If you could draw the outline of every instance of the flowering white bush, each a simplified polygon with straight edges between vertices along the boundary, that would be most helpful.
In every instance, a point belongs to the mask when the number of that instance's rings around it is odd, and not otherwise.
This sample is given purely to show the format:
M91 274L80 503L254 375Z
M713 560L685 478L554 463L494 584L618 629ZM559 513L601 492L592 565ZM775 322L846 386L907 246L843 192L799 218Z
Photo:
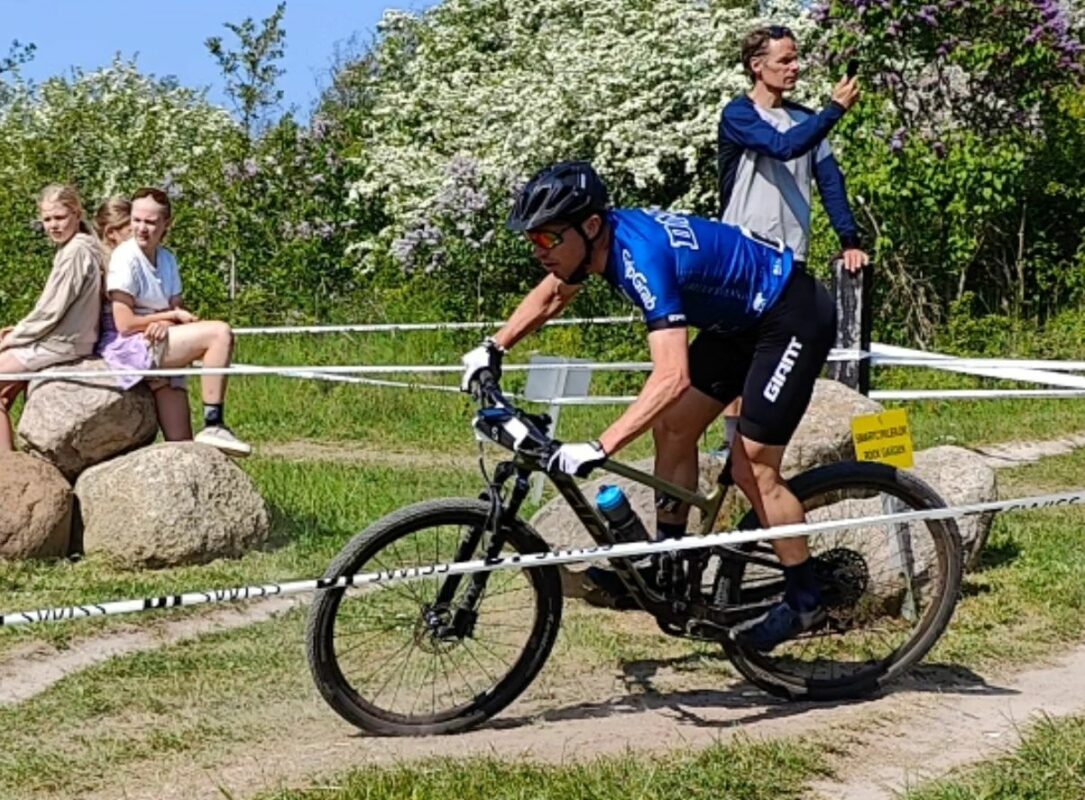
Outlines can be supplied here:
M87 73L77 71L67 78L52 78L37 86L15 78L0 96L0 183L4 188L0 202L0 250L5 268L0 272L0 313L9 324L32 305L49 267L48 247L29 225L37 214L34 201L37 192L47 183L70 182L79 186L90 214L100 200L113 193L129 193L142 183L162 186L177 198L192 176L218 169L223 143L237 126L225 111L207 102L203 92L181 87L172 80L160 80L141 74L133 63L117 60L110 67Z
M76 72L72 79L52 78L39 86L17 83L0 112L0 133L5 143L5 155L0 157L0 179L23 178L27 151L39 153L47 162L63 166L64 173L52 179L77 179L86 190L105 194L130 189L134 181L161 182L171 170L176 175L187 168L186 160L201 160L220 147L228 132L237 126L227 112L206 102L204 93L141 74L133 63L117 60L109 67L91 73Z
M360 176L350 189L355 200L381 201L391 223L357 248L368 260L391 256L406 268L438 269L447 263L449 242L476 244L488 238L506 213L511 192L522 179L544 164L573 157L589 158L612 187L617 202L628 205L652 201L711 214L716 208L715 151L721 105L750 86L738 63L741 38L760 23L787 24L801 39L814 25L795 3L779 4L770 21L732 3L677 0L540 0L528 3L505 0L448 0L421 15L388 11L381 24L382 41L370 56L347 70L347 78L357 83L356 96L366 100L349 122L360 145ZM807 80L804 87L819 94L825 85ZM474 257L488 260L492 250L485 248Z

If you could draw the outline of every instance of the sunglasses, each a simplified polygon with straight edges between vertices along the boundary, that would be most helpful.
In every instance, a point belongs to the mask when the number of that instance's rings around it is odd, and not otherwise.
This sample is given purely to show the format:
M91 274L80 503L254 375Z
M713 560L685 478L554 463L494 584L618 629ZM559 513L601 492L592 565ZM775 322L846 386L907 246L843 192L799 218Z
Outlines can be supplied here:
M564 241L562 234L574 225L569 224L557 231L539 230L525 232L525 237L530 243L543 250L550 250L558 246Z
M771 39L794 38L794 34L788 27L779 25L773 25L767 28L768 34Z

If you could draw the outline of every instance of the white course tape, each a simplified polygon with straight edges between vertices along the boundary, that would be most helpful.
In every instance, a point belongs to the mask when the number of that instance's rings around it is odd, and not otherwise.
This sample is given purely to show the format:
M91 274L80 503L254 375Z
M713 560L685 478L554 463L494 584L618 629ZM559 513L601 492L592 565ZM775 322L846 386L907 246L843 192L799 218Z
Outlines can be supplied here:
M461 373L464 368L460 365L327 365L277 366L236 364L232 366L215 368L209 367L169 368L143 370L135 369L101 370L72 370L58 369L47 372L32 372L0 373L0 381L97 380L114 377L159 377L215 375L233 376L250 375L300 377L300 373L313 373L313 377L323 378L334 375L426 373ZM566 362L510 363L503 365L502 372L568 369L572 367L597 371L651 371L652 362L623 362L602 362L572 363ZM828 360L852 360L865 355L860 351L842 350L833 352Z
M1027 397L1040 398L1062 398L1085 397L1085 389L970 389L950 390L874 390L869 393L870 400L923 400L946 399L966 400L974 399L1023 398Z
M255 599L353 586L390 584L440 575L468 574L616 558L631 558L657 552L669 552L817 534L850 528L863 528L907 522L946 519L975 514L1067 506L1085 503L1084 490L1053 494L815 523L798 523L748 531L732 531L647 543L630 543L561 550L489 560L435 564L351 575L333 579L316 579L194 592L104 603L0 614L0 626L13 626L117 615L159 609Z
M462 373L464 368L460 365L367 365L287 366L236 365L228 367L215 368L211 367L169 368L146 370L131 369L109 370L58 370L46 372L0 373L0 381L97 380L113 377L158 377L216 375L234 376L243 375L276 376L288 376L292 373L311 371L329 375L431 373ZM650 362L598 362L572 365L578 368L599 371L649 371L652 366ZM565 362L532 364L522 363L503 365L502 372L538 370L569 369L571 364Z
M876 366L905 366L944 369L968 370L989 369L1005 370L1014 369L1059 371L1064 372L1085 371L1085 361L1075 360L1005 359L983 358L961 358L948 356L943 358L893 356L879 355L875 352L870 355L871 362Z
M506 321L483 321L477 322L422 323L389 323L264 327L247 327L233 328L233 334L238 335L320 334L425 331L460 330L474 330L498 328L504 325ZM556 319L545 323L546 326L558 326L604 324L628 324L642 320L640 316L631 316L611 317Z

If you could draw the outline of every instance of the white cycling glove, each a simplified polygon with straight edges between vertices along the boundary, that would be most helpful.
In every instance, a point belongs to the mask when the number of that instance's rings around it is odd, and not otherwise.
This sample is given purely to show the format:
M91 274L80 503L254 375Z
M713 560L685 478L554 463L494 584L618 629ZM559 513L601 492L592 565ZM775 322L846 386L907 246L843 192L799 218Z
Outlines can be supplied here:
M462 356L461 361L464 366L464 371L461 381L461 392L470 392L470 384L480 370L488 369L493 373L495 380L500 378L502 357L506 351L492 338L487 338L477 347Z
M553 454L548 463L548 470L552 472L558 471L581 478L587 477L594 468L598 466L606 459L607 455L603 447L597 440L587 442L562 444Z

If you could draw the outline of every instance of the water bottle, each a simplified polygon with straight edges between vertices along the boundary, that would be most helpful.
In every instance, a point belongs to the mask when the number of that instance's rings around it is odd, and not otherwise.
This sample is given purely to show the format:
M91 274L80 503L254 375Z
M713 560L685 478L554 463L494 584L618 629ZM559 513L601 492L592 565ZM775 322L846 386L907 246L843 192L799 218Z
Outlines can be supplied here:
M609 529L616 542L643 542L648 540L648 534L642 522L631 506L625 494L618 486L604 485L599 488L596 498L596 504L603 517L607 520Z

